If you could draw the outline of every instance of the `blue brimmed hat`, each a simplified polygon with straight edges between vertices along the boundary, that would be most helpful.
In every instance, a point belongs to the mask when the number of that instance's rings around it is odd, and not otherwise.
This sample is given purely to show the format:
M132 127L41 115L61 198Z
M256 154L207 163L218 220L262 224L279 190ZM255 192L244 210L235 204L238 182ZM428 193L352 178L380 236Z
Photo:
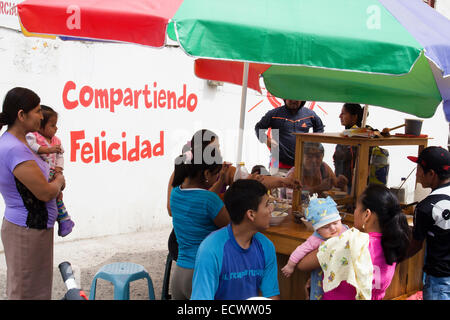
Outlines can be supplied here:
M332 222L340 220L341 218L335 202L329 195L327 198L316 198L311 199L309 204L305 212L305 216L308 221L312 223L314 230L316 230L323 226Z

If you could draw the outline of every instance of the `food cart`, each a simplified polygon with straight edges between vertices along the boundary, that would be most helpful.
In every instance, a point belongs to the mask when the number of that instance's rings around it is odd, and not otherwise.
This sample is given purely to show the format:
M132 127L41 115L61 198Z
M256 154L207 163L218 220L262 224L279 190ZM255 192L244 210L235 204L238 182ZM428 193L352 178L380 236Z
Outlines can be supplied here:
M354 137L346 137L338 133L295 133L296 137L295 168L295 177L300 180L301 176L303 159L303 143L308 142L328 143L358 146L358 151L353 189L352 193L345 197L334 200L339 204L355 203L357 198L365 189L369 175L369 148L373 146L409 146L414 145L418 146L418 153L427 147L428 137L414 137L395 136L374 138ZM289 256L297 246L304 242L313 233L304 224L296 222L292 213L279 225L268 228L264 233L274 244L277 254L279 273L280 294L282 299L305 299L305 284L309 277L309 272L304 272L297 269L289 278L284 277L280 270L287 263ZM424 255L424 248L419 253L397 265L395 274L387 291L384 299L403 299L422 288L422 270ZM294 190L292 201L292 211L301 211L300 194L301 190ZM349 226L353 227L353 212L348 212L343 218L343 222ZM411 218L408 222L412 225Z

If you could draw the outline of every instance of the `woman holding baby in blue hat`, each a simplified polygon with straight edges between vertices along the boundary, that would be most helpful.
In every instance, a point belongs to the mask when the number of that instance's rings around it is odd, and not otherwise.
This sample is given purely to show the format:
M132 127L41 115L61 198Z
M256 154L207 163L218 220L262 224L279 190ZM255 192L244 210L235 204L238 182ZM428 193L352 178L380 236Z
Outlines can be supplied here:
M396 264L405 259L409 244L411 233L405 216L395 195L383 185L369 185L358 199L354 213L354 226L346 231L336 213L336 205L328 199L319 199L312 201L305 215L308 220L312 223L316 231L314 235L328 236L328 240L323 242L316 239L306 241L314 244L317 249L311 246L309 252L297 263L297 268L303 271L311 271L318 269L323 272L322 279L323 300L379 300L383 299L394 275ZM316 285L311 278L311 295L317 295ZM326 234L319 229L330 225L330 233ZM331 224L331 220L339 221L334 228Z
M348 229L348 226L341 223L341 217L337 209L337 205L332 198L328 196L326 199L322 198L315 198L311 199L308 207L305 212L305 217L312 225L315 231L304 243L298 246L290 256L288 262L281 270L284 276L289 277L294 271L297 264L310 252L316 249L325 241L335 236L339 236ZM311 300L319 300L323 297L322 282L322 277L323 273L319 267L311 272L311 283L309 296Z

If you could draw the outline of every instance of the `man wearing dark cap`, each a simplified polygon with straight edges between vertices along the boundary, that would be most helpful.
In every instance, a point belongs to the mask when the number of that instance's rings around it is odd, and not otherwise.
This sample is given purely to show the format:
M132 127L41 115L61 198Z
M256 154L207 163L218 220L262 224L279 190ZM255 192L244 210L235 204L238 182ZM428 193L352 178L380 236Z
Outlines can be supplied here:
M450 300L450 155L449 151L440 147L433 146L424 149L417 158L410 156L407 158L417 164L417 182L421 183L424 188L431 188L432 192L415 207L414 218L413 237L409 251L409 256L412 256L422 248L423 242L426 239L426 256L423 270L426 274L425 282L423 290L423 300Z

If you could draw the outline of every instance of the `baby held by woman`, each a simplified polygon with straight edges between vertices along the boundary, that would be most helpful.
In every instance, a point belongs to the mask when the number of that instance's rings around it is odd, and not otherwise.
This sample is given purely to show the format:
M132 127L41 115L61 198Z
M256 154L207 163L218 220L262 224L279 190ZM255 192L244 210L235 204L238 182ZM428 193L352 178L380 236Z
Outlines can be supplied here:
M339 235L348 229L348 226L342 224L337 205L332 198L328 196L327 198L312 198L305 212L305 216L308 221L311 222L315 232L302 244L295 249L290 256L288 262L281 270L284 276L289 277L294 271L298 263L310 252L316 249L325 241L331 238ZM311 273L311 283L310 300L320 300L323 294L322 285L322 272L320 268L318 268Z

